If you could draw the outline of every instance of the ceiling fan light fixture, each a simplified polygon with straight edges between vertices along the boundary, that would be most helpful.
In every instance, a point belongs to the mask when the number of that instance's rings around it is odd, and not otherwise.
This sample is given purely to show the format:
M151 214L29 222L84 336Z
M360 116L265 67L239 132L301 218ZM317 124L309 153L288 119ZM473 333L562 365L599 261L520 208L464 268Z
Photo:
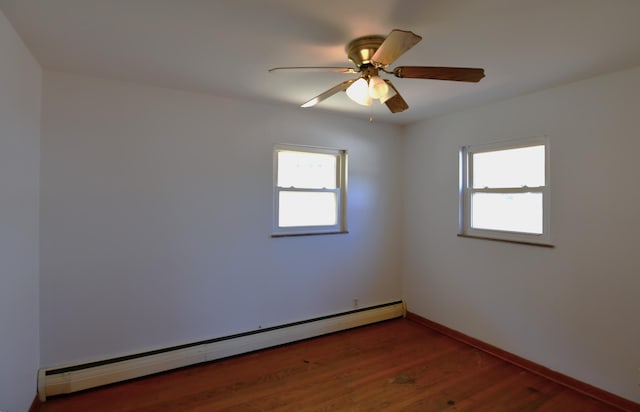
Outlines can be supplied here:
M387 90L385 94L380 97L379 98L381 104L382 104L386 103L389 99L397 95L398 94L396 90L392 87L389 87L387 84Z
M369 86L367 80L364 78L360 78L349 86L346 90L346 94L350 99L359 104L365 106L370 106L372 103L372 98L369 93Z
M388 94L389 88L385 81L377 75L372 75L369 80L369 94L372 98L376 99L380 99L384 97Z

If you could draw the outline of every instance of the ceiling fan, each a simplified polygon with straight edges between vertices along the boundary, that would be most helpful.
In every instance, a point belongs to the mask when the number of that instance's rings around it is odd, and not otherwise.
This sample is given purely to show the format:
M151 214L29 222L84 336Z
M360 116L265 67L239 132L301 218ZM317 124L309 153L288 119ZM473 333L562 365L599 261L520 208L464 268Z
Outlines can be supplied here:
M388 36L372 35L357 38L348 43L345 49L349 59L357 67L279 67L270 69L269 72L280 70L310 70L329 71L350 74L359 74L358 78L346 80L302 104L301 107L312 107L326 99L341 91L345 91L352 100L361 105L370 106L373 100L379 100L387 106L392 113L397 113L408 109L408 105L391 82L379 76L380 72L394 75L399 78L411 78L458 81L467 82L478 82L485 76L482 68L439 67L427 66L399 66L392 70L387 69L391 64L407 51L420 41L422 37L409 31L393 29Z

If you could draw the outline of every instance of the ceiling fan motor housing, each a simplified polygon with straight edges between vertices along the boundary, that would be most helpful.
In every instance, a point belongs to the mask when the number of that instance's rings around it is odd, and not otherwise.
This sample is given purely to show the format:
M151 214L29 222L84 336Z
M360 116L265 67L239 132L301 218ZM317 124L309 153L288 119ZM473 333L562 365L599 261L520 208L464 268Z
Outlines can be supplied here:
M360 37L350 42L345 49L347 53L349 60L353 62L358 67L371 64L371 59L375 52L385 40L385 36L373 35Z

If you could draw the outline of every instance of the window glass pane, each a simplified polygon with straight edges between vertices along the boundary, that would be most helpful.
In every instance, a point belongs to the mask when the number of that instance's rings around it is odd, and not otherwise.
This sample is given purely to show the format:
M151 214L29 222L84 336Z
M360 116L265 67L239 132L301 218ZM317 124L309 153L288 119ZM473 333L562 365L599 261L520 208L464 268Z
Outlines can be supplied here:
M471 226L476 229L481 229L542 234L543 230L543 193L473 193L471 200Z
M545 145L477 153L473 153L473 168L472 172L473 188L490 188L513 187L537 187L545 185Z
M278 167L277 174L277 185L280 187L311 188L323 188L332 189L336 188L337 156L329 154L288 151L279 151L277 162Z
M309 226L332 226L337 224L337 197L336 193L330 192L291 192L288 191L279 193L279 227Z

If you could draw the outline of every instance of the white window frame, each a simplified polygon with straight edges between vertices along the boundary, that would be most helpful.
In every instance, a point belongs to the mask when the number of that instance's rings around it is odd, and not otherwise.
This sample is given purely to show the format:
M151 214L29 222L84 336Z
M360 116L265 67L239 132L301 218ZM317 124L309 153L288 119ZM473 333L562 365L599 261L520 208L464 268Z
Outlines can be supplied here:
M459 163L460 167L459 192L459 236L498 240L544 246L551 246L550 204L550 142L548 136L510 141L465 146L460 149ZM478 153L530 147L544 145L545 151L545 185L538 187L483 188L473 188L472 163L474 154ZM542 234L536 234L521 232L481 229L471 227L471 198L474 193L541 193L543 197L543 225Z
M273 152L273 228L272 237L295 236L329 234L348 233L347 228L347 150L311 146L288 144L275 144ZM323 188L317 189L293 187L278 187L278 153L282 151L292 151L319 154L328 154L335 155L337 159L336 164L336 188ZM283 227L279 227L279 203L280 193L285 191L298 192L318 192L322 193L330 192L336 194L337 203L336 218L336 225L320 226L305 226Z

